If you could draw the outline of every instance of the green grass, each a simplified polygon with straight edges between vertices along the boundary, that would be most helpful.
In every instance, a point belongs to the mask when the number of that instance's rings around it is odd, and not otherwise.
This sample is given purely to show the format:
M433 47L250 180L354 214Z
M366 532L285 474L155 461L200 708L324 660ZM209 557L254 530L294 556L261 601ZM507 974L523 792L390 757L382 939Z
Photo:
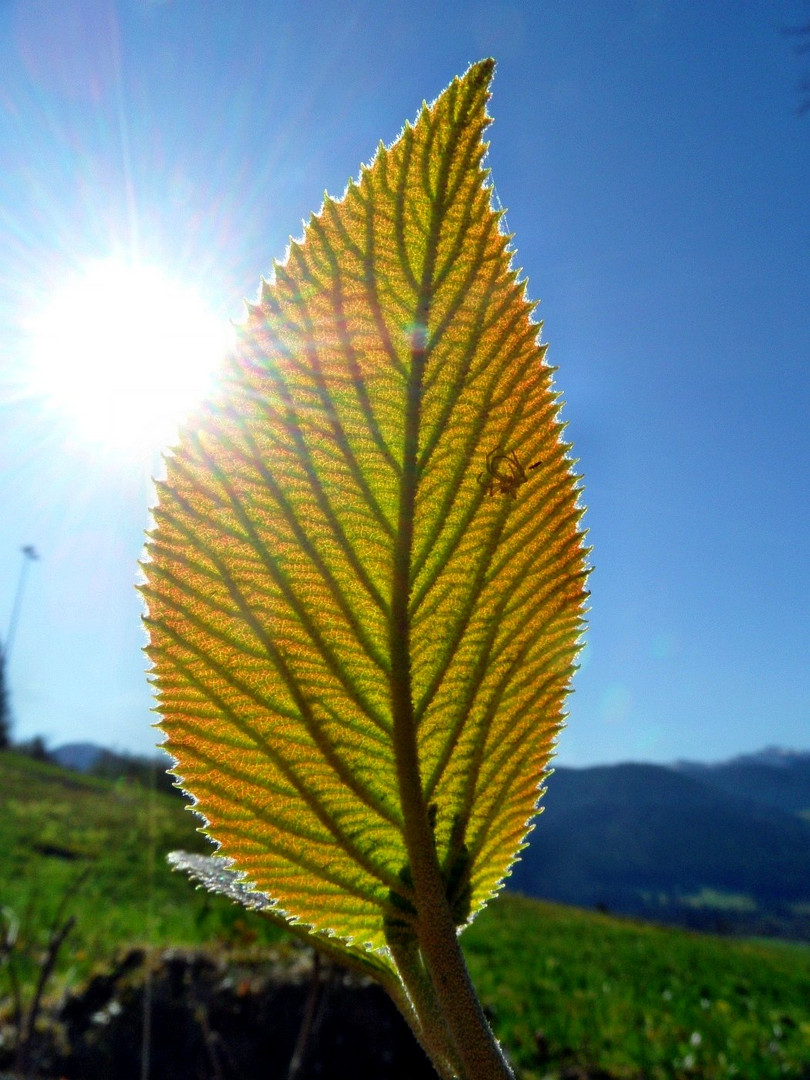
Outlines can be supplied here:
M527 1080L549 1074L538 1051L539 1042L550 1062L600 1066L615 1076L651 1080L686 1077L754 1079L810 1076L810 948L799 945L752 943L710 937L505 895L479 918L465 935L465 948L476 988L494 1016L495 1027Z
M0 850L3 862L0 877L0 908L6 908L19 923L23 949L33 960L45 945L50 924L69 892L63 913L76 916L76 926L65 945L58 970L62 978L81 979L98 963L110 958L123 945L191 945L220 941L231 943L250 939L277 940L280 933L265 921L250 916L230 902L194 888L184 876L170 870L165 855L175 848L213 852L212 845L195 831L199 822L179 797L162 794L133 783L98 780L6 752L0 754ZM4 988L0 969L0 1008Z
M565 1066L596 1066L626 1080L726 1080L810 1080L810 948L782 943L750 943L702 936L505 895L480 916L463 938L475 984L523 1080L557 1076ZM65 907L78 921L63 951L53 990L56 994L129 945L259 944L278 940L278 932L254 915L196 889L166 866L165 853L175 848L210 850L180 799L128 785L90 779L8 753L0 753L0 907L10 908L21 921L30 961L24 974L32 979L49 924L66 892L86 868L90 875ZM0 967L0 1011L7 987Z

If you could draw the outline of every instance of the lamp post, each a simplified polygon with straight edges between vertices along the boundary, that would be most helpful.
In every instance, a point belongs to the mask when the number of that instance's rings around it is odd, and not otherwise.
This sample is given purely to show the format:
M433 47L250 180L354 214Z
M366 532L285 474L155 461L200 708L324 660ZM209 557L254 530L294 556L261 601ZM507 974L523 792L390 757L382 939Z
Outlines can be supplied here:
M31 562L39 560L39 556L34 546L29 544L20 548L23 558L14 601L5 640L5 645L2 649L4 659L7 664L9 658L18 623L24 589L28 568Z

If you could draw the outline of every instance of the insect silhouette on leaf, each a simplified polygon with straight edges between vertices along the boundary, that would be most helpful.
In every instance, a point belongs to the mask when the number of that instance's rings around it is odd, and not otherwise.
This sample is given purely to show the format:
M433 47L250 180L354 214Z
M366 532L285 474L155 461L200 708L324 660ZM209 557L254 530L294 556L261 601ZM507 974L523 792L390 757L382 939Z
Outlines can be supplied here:
M497 493L517 497L517 489L528 480L527 472L539 466L541 462L536 462L524 469L515 451L506 452L500 445L486 455L486 470L478 475L478 482L488 486L488 494L492 496Z

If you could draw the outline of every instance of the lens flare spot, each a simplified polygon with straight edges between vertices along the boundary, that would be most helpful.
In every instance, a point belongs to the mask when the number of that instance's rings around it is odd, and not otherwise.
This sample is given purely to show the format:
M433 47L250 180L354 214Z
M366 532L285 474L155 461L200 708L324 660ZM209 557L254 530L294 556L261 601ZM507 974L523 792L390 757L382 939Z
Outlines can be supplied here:
M605 722L613 724L621 723L629 716L632 706L632 697L628 688L620 683L614 683L605 690L601 703L601 712L602 718Z

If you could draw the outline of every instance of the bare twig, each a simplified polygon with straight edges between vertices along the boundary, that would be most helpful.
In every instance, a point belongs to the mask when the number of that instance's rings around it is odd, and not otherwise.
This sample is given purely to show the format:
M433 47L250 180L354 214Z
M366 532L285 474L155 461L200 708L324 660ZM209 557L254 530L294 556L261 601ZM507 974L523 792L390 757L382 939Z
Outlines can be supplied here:
M324 962L318 950L313 950L313 960L311 981L301 1025L287 1074L287 1080L298 1080L305 1062L311 1041L316 1032L322 1017L323 1010L334 973L334 967L327 961L327 978L324 984L321 975L321 967Z
M54 971L62 946L75 925L75 916L65 917L65 908L91 872L88 868L76 877L65 890L51 922L47 944L39 968L39 973L30 1004L26 1011L23 1006L21 989L15 963L15 953L19 948L19 940L16 935L10 945L6 945L5 950L8 954L9 976L14 992L15 1001L16 1055L16 1071L24 1078L30 1076L31 1062L30 1057L33 1038L46 987Z
M18 1038L16 1069L24 1077L29 1077L30 1049L45 987L53 972L60 949L75 924L75 916L70 916L64 923L52 932L40 970L33 998Z

